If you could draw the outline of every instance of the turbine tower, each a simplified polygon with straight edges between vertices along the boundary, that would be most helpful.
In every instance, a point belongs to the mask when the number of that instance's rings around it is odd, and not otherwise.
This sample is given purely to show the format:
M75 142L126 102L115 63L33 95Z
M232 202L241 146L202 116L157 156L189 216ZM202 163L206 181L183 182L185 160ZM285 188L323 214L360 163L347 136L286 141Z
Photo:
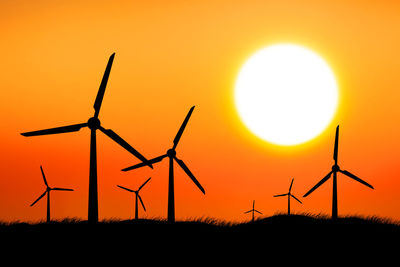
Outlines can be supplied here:
M169 159L169 175L168 198L168 222L174 222L175 220L174 183L174 161L178 164L201 191L205 195L205 191L203 188L189 169L184 162L176 157L176 148L179 142L184 130L193 111L195 107L193 106L189 111L178 132L173 141L173 147L166 152L168 153L149 160L148 163L152 164L159 162L166 157L170 158ZM145 163L141 163L122 169L122 171L127 171L135 169L142 167L146 165Z
M129 192L135 193L135 219L138 220L138 199L139 199L142 206L145 212L146 210L146 209L143 202L141 196L140 198L139 192L144 186L151 178L151 177L147 179L136 191L119 185L116 185L120 188L125 190Z
M97 154L96 135L96 131L99 130L124 148L136 157L152 168L151 164L148 163L146 158L137 151L111 129L106 129L101 126L99 118L99 114L108 79L115 54L114 52L110 57L104 74L102 79L94 105L94 117L89 118L88 122L71 125L23 133L20 134L27 137L34 136L65 133L80 131L79 130L84 127L88 127L91 131L90 140L90 160L89 183L88 218L88 222L98 222L98 201L97 178Z
M45 186L46 184L46 189L44 193L37 198L30 206L32 207L34 205L41 199L46 195L47 195L47 223L49 223L51 221L50 216L50 193L52 190L59 191L73 191L73 189L61 188L56 188L58 187L52 188L50 187L47 182L42 166L40 166L41 171L44 182Z
M260 214L263 214L259 211L254 209L256 208L254 208L255 206L255 200L253 200L253 208L250 210L243 213L246 214L252 212L252 222L254 222L255 218L254 213L256 212Z
M288 196L288 215L290 215L290 198L292 197L296 200L302 204L302 202L297 198L293 195L291 193L292 186L293 184L294 178L293 178L290 185L289 190L289 192L285 194L275 195L273 196L276 197Z
M333 183L332 206L332 219L336 219L338 217L337 190L337 173L339 172L365 185L374 190L373 186L372 186L355 175L345 170L341 170L338 164L338 142L339 128L339 124L336 129L335 141L333 154L334 164L331 171L321 180L302 197L306 197L310 194L316 189L328 180L331 176L333 173Z

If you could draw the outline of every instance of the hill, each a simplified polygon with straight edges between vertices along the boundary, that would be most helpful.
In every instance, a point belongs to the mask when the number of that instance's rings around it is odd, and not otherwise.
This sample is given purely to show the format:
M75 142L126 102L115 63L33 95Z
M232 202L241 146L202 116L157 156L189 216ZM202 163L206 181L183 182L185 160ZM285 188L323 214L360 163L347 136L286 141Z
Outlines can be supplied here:
M69 219L48 224L44 223L33 224L23 223L0 224L0 240L3 252L30 251L47 252L51 251L60 254L68 253L69 257L76 257L80 255L90 256L92 252L96 252L95 261L106 255L125 255L127 260L129 255L150 255L154 260L158 257L179 257L179 255L190 255L201 258L215 256L221 258L229 255L228 260L235 256L242 257L255 253L269 254L269 257L287 257L284 255L304 255L318 253L325 255L339 254L340 250L345 255L351 256L354 251L362 251L364 255L373 252L368 256L379 255L383 252L388 256L399 248L398 242L400 238L400 225L380 218L344 217L333 221L327 217L302 215L276 215L251 222L241 223L231 223L214 220L209 218L187 221L179 221L172 224L162 220L116 221L109 220L93 225L85 221Z

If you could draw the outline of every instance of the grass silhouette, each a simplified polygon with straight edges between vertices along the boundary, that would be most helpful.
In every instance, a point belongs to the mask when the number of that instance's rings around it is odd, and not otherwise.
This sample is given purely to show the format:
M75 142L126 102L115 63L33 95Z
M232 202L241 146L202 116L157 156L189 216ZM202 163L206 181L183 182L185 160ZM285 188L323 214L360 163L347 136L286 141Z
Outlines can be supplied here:
M372 216L365 217L359 216L344 216L332 221L328 215L318 214L276 214L269 217L259 218L252 222L229 222L208 217L192 218L172 223L160 218L131 220L111 219L103 220L96 224L92 224L76 218L68 218L48 223L43 222L35 223L18 222L8 223L0 223L0 244L10 251L36 251L68 252L68 257L76 257L89 249L93 251L103 251L108 254L137 253L134 255L145 255L153 257L160 253L168 257L179 257L179 253L196 257L211 257L234 259L234 255L244 257L256 252L284 258L289 249L291 254L295 253L299 258L311 252L329 256L329 251L342 251L347 258L354 256L350 251L370 251L376 254L379 250L387 253L398 247L397 243L400 237L400 224L389 219ZM96 261L101 262L97 255Z
M200 217L187 219L173 223L169 223L166 219L160 218L156 218L133 220L123 220L116 218L105 219L96 224L91 224L84 220L77 218L65 218L61 220L54 220L49 223L42 221L36 223L30 222L30 223L18 221L14 222L0 222L0 231L3 236L11 233L18 234L23 234L24 231L41 234L53 230L67 233L70 229L75 230L102 230L107 231L112 230L118 232L134 233L140 236L140 231L145 230L150 230L154 232L167 230L179 234L179 231L183 231L204 232L216 230L220 232L225 231L231 234L249 233L257 231L259 234L271 232L271 238L276 230L286 230L287 226L294 230L323 230L332 233L339 231L370 231L368 235L373 235L375 230L380 231L386 231L398 234L400 233L400 223L387 218L375 216L369 216L351 215L340 217L336 220L332 220L329 215L321 214L300 213L289 215L285 213L278 213L272 216L256 218L254 222L249 221L237 222L231 222L217 219L210 217ZM301 235L300 231L297 235Z

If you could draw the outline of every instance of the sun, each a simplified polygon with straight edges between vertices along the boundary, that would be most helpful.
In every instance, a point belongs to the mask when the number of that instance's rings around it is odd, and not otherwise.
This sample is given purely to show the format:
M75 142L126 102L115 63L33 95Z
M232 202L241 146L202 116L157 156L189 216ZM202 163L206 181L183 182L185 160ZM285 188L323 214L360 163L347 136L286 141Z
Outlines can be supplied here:
M283 146L297 145L312 140L324 131L333 119L338 105L338 86L333 72L325 60L314 52L302 46L290 44L275 44L255 52L245 63L240 70L235 86L234 99L237 111L241 120L253 134L270 143Z

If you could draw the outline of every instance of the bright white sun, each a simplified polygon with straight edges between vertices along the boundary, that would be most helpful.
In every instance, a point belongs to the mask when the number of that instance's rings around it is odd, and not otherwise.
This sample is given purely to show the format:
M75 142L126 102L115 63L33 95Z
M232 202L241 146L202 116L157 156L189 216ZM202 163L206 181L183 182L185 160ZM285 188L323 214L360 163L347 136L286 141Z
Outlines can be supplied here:
M287 146L300 144L308 141L316 137L329 125L335 114L338 102L338 88L336 80L332 71L326 62L318 55L312 51L301 46L289 44L279 44L264 48L251 56L245 63L241 69L235 85L235 102L240 118L252 133L264 140L274 144Z

